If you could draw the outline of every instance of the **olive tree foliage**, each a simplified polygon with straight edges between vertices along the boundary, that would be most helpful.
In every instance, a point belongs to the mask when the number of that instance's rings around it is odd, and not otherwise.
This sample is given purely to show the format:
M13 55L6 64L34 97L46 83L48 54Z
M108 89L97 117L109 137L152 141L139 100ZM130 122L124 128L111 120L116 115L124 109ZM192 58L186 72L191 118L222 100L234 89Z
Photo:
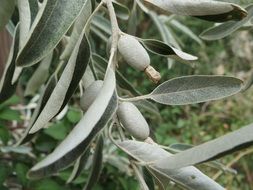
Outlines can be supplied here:
M216 190L224 188L199 170L194 165L207 162L214 163L213 160L251 145L253 141L253 126L250 125L195 147L183 147L177 144L166 148L156 143L150 135L149 125L139 109L145 109L153 114L160 114L153 102L168 105L185 105L216 100L230 96L245 90L251 86L250 82L246 84L238 78L227 76L218 76L196 75L177 77L159 84L161 77L159 72L154 68L157 63L151 63L148 52L168 58L169 66L175 60L185 63L191 63L197 60L196 56L183 52L176 40L165 25L168 20L172 26L180 29L199 44L204 43L191 30L175 19L172 15L179 15L219 23L203 32L200 37L205 40L215 40L223 38L240 28L252 26L253 12L253 4L245 7L229 2L208 0L136 0L126 3L110 0L97 1L93 0L45 0L39 2L35 0L0 0L0 29L6 26L13 38L13 42L0 84L0 103L8 100L15 92L18 81L24 70L37 64L36 70L26 84L25 95L34 95L39 92L40 97L22 137L14 146L18 146L31 141L37 132L44 128L58 116L63 115L73 95L80 98L80 108L83 112L83 116L66 138L48 155L29 170L28 175L30 179L37 179L56 174L60 171L74 164L72 175L68 179L69 183L78 176L87 160L87 154L93 153L93 164L88 181L83 189L91 189L99 177L103 162L103 153L104 141L111 141L105 146L116 146L127 154L117 154L118 159L127 155L126 167L130 167L137 178L142 189L152 189L143 174L144 167L159 187L164 190L171 181L187 189L194 190ZM148 94L142 94L127 80L128 76L123 76L119 69L123 63L147 75L147 79L157 84L153 91ZM153 22L161 34L162 41L154 39L144 39L134 36L138 19L136 13L137 9L143 11ZM96 38L101 39L107 48L108 58L102 57L96 48ZM11 15L16 7L19 13L19 19L17 23L11 20ZM124 27L119 24L121 20L129 24L128 30L122 31Z

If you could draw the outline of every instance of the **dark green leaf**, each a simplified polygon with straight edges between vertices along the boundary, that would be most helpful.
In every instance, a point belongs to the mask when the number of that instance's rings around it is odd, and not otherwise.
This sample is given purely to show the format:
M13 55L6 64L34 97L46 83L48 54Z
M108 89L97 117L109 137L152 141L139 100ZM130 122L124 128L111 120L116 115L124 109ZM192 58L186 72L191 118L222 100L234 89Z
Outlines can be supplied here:
M93 163L88 180L83 189L84 190L88 190L92 189L98 180L102 169L103 157L103 137L100 135L98 138L96 145L95 151L93 155Z
M218 138L192 148L179 153L173 156L166 158L160 160L156 162L160 167L164 164L166 163L168 169L175 169L191 165L193 165L205 162L211 160L216 159L231 153L248 147L252 145L253 143L253 125L249 125L240 129Z
M15 30L14 39L12 43L11 49L9 55L3 74L1 78L0 85L0 103L2 103L13 95L15 91L17 83L13 84L11 83L12 79L15 69L15 60L17 56L19 47L19 24L18 24Z
M27 183L28 181L28 179L26 177L26 173L27 173L29 169L28 166L25 165L20 163L17 163L15 166L15 171L18 179L24 187Z
M11 169L8 164L1 162L0 165L0 184L4 184L4 183L6 179L11 173L12 170Z
M31 25L33 23L39 10L39 8L38 1L36 0L28 0L29 2L30 7L31 21Z
M69 131L69 129L67 125L63 122L59 122L59 123L54 124L48 128L44 130L44 133L48 135L57 140L63 140L67 135Z
M28 40L23 48L19 53L16 63L19 66L29 66L37 63L50 52L54 49L59 42L63 36L68 30L79 14L86 1L87 0L73 0L69 1L63 0L45 0L31 28L31 31L28 37Z
M67 114L67 117L70 122L74 124L76 123L81 119L82 115L81 111L72 109L70 109Z
M198 59L198 58L192 55L186 53L160 41L151 39L140 39L140 40L143 44L148 50L156 54L171 58L181 61L193 61Z
M69 183L73 181L78 177L79 177L86 164L90 154L90 148L87 148L83 154L78 158L74 165L74 167L71 174L67 180L67 183Z
M0 139L5 146L8 142L11 136L10 135L9 131L7 127L3 126L0 125Z
M6 120L9 121L21 121L20 114L20 112L16 110L13 110L9 108L5 108L7 109L0 110L0 119Z
M36 190L64 190L64 188L59 185L55 180L46 179L41 181L40 181L36 184L35 189Z

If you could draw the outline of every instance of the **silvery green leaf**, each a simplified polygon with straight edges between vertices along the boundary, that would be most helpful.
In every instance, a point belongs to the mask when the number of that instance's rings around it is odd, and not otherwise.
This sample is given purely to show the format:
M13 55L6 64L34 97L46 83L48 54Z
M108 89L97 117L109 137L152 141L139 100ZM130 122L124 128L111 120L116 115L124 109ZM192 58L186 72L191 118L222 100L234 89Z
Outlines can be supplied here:
M28 0L17 0L18 8L19 12L20 28L20 39L19 48L21 49L24 44L29 32L31 23L31 18L29 2Z
M142 142L130 140L125 141L117 143L119 147L128 154L139 161L143 162L148 164L148 168L158 173L168 180L171 180L190 190L195 190L199 189L204 190L224 190L224 188L197 169L192 166L186 167L176 170L171 170L167 169L168 165L166 162L162 165L158 165L156 161L172 156L170 153L162 149L156 144L150 144Z
M22 136L16 144L16 146L23 144L29 141L33 136L33 134L29 134L29 132L32 127L34 123L45 106L57 83L57 79L55 75L52 75L50 79L48 81L46 85L35 109L30 120L29 124L26 129Z
M123 4L120 3L116 1L112 1L115 11L116 15L119 19L126 20L128 20L130 13L129 9L128 8L128 7Z
M230 20L240 20L246 17L247 13L244 9L237 5L232 3L215 1L211 0L145 0L146 3L162 10L166 12L169 12L174 14L191 16L198 17L198 18L210 21L219 22L224 22Z
M103 157L103 146L104 144L102 135L100 135L97 140L96 145L95 151L93 155L93 159L92 166L88 180L85 185L83 189L84 190L88 190L92 189L94 185L95 185L98 180L102 169Z
M48 78L49 74L49 69L53 56L53 52L52 52L44 58L34 72L32 76L29 80L26 86L25 92L25 96L34 95L39 88L45 83Z
M89 145L93 139L106 125L110 120L114 114L117 108L117 96L115 90L115 73L110 69L108 69L104 82L103 86L96 99L88 109L84 116L68 135L60 144L56 149L43 160L37 164L31 169L29 173L29 177L34 178L40 178L55 173L60 170L64 169L77 159L85 150Z
M10 146L4 146L0 148L1 152L4 153L11 153L26 154L30 154L32 150L31 147L21 146L14 146L16 147Z
M171 58L181 61L193 61L198 59L197 57L184 52L174 47L157 40L149 39L140 39L140 40L147 49L152 52L156 54Z
M243 25L249 22L253 17L253 4L251 4L245 9L249 12L248 13L247 17L246 17L240 21L230 21L208 29L202 33L200 35L201 38L205 40L216 40L221 39L229 35L237 30L242 27L243 27Z
M202 144L181 152L172 156L168 158L161 159L155 162L161 166L162 166L165 162L168 167L168 169L175 169L191 165L193 165L205 162L211 160L216 159L231 153L248 147L252 145L253 143L253 126L252 124L245 127L243 127L235 131L222 136L218 138Z
M92 9L91 0L86 0L84 7L83 7L81 12L77 18L73 26L73 30L70 36L70 38L67 45L64 50L60 57L61 60L68 60L69 56L70 56L73 49L74 49L75 45L78 40L79 36L80 36L82 31L84 27L87 22L87 21L91 14Z
M162 21L158 15L153 12L150 12L149 14L154 23L157 27L158 30L161 35L163 42L165 42L167 44L171 44L178 49L181 50L181 48L179 44L175 38L172 34L171 31L168 26L164 23ZM171 68L174 63L174 60L168 58L167 61L167 62L169 69Z
M109 37L107 34L102 31L97 27L93 25L90 27L91 32L92 32L105 42L107 42L107 41Z
M31 19L30 8L29 1L27 0L17 0L18 9L19 13L20 27L20 36L19 49L21 49L23 47L29 32L31 23ZM18 79L22 72L22 67L16 67L14 72L12 80L12 84L14 84Z
M68 30L79 14L85 4L86 0L74 0L70 1L64 0L45 0L41 8L38 13L32 26L27 40L24 47L20 51L18 57L16 61L17 66L29 66L37 63L50 52L54 49L59 42L63 36Z
M229 168L224 165L220 162L216 160L213 160L215 161L211 161L206 163L203 163L207 166L221 170L225 172L228 172L232 174L236 174L237 172L237 171L231 168ZM175 144L173 144L168 147L173 151L169 151L172 152L174 154L178 153L183 151L194 147L193 145L177 143Z
M133 3L133 6L131 10L130 15L128 20L127 33L134 36L136 35L136 33L138 22L137 4L135 0Z
M91 22L93 26L95 26L101 30L102 31L108 34L109 35L111 35L111 25L109 20L105 18L101 15L95 15L92 20L92 22Z
M163 41L167 44L171 44L178 49L181 50L180 46L176 39L172 34L172 33L168 27L161 19L158 15L152 12L152 13L149 14L150 16L160 33Z
M17 56L19 47L19 23L16 27L14 34L14 39L12 43L10 51L7 62L5 65L4 71L1 77L0 86L0 103L2 103L9 98L15 93L17 83L12 84L11 82L14 74L15 68L15 60Z
M85 34L85 30L84 30L79 38L67 64L64 69L59 80L48 101L39 115L29 133L34 133L42 128L53 118L63 109L68 102L78 86L79 82L84 74L85 70L90 58L90 47L89 43Z
M242 89L243 83L240 79L232 77L222 76L215 76L195 75L187 76L175 78L167 81L163 83L154 89L150 94L143 97L144 98L149 98L159 103L169 105L182 105L191 104L221 99L238 93Z
M183 33L187 35L192 39L198 43L198 44L203 45L203 43L199 37L188 27L180 22L174 19L173 19L168 23L174 26L173 27L177 28L177 29L182 31Z
M16 2L15 0L0 0L0 6L1 4L0 9L0 29L1 31L8 22L14 10Z
M87 148L83 154L78 158L74 165L74 167L71 174L68 179L67 182L68 183L69 183L75 180L81 173L85 166L90 154L90 148Z

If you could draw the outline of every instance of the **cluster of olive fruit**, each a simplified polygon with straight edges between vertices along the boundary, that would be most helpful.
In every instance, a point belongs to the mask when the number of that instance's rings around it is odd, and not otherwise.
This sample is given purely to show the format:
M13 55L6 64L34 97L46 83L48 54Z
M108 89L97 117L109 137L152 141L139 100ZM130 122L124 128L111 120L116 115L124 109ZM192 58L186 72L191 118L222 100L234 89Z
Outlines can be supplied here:
M134 68L138 70L143 71L148 74L148 75L154 82L158 82L161 78L159 73L150 65L150 59L148 54L145 49L135 37L125 34L121 34L118 43L118 49L120 54L127 63ZM150 132L148 124L142 114L134 104L130 102L120 102L117 112L117 116L120 122L125 129L131 135L135 138L139 140L146 140L149 136ZM81 99L80 104L83 111L86 112L88 108L92 103L95 99L97 95L102 87L104 81L98 80L93 82L90 86L87 87Z
M125 129L127 131L135 138L140 140L144 140L148 138L150 133L148 124L143 116L136 106L132 103L128 102L120 102L117 112L117 116L120 122ZM103 81L99 80L92 82L85 91L82 97L81 96L80 104L81 108L85 113L89 107L93 102L101 89L103 84Z

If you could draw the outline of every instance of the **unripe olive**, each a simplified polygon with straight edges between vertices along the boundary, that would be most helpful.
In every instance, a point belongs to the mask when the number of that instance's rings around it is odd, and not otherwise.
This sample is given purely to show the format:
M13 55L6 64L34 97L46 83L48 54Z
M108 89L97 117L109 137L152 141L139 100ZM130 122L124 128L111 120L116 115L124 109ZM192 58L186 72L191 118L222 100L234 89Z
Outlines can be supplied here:
M136 106L132 103L128 102L121 102L119 106L117 112L117 113L119 120L125 129L135 138L140 140L144 140L149 137L149 133L150 133L148 124L143 116Z
M95 81L90 85L88 87L85 91L83 95L80 100L80 104L81 108L85 113L91 104L92 104L96 97L102 87L103 83L104 82L100 80L96 80L98 81Z
M150 65L150 58L144 47L140 44L138 40L136 40L133 36L125 34L124 34L120 36L118 43L118 49L123 58L127 63L133 67L138 70L143 71Z

